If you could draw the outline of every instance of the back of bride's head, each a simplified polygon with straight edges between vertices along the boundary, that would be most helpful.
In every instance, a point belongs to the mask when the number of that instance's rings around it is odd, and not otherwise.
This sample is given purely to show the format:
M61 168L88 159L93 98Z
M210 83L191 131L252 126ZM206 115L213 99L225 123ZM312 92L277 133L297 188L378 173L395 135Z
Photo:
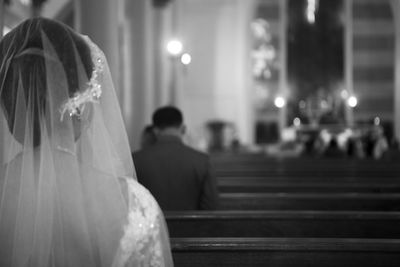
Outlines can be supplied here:
M37 147L40 143L40 138L45 116L57 116L55 110L61 106L63 101L71 97L78 91L82 91L92 75L93 67L90 48L84 38L65 25L53 20L42 18L33 18L23 22L5 36L0 43L0 94L2 107L11 133L18 142L26 144L26 132L29 128L32 133L32 145Z
M51 157L58 151L68 151L78 156L79 164L84 162L96 169L115 174L133 174L133 165L128 141L116 93L113 86L111 76L105 56L98 46L91 41L89 37L82 35L60 22L43 18L32 18L21 23L7 34L0 42L0 125L4 134L0 138L0 163L7 163L17 155L30 156L24 151L32 147L34 152Z

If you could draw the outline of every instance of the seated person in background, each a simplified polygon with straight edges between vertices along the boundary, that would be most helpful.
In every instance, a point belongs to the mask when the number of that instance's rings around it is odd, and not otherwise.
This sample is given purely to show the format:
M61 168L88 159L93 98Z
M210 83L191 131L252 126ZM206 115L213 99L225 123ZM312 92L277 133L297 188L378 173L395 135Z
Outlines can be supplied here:
M152 125L148 125L143 129L140 142L140 149L143 149L148 147L156 143L157 138L155 133L154 128Z
M171 106L168 106L157 109L152 117L153 123L157 137L157 142L151 146L134 153L133 156L139 182L143 184L154 196L163 210L185 210L216 209L218 196L216 185L216 179L210 164L209 156L193 149L185 145L182 140L185 132L185 126L183 123L183 116L179 109Z
M349 157L360 158L364 158L365 156L364 150L362 142L359 138L349 138L349 140L347 142L347 154Z
M378 159L382 157L384 153L388 150L389 146L386 138L384 135L383 129L380 127L374 127L367 133L364 139L366 155L371 158Z
M346 155L344 151L340 148L337 139L334 137L333 136L331 140L330 140L328 145L323 155L326 157L343 157Z
M384 154L388 151L389 147L389 146L388 142L383 132L383 129L379 128L376 128L373 133L373 137L375 141L374 143L372 155L374 159L378 159L382 158Z

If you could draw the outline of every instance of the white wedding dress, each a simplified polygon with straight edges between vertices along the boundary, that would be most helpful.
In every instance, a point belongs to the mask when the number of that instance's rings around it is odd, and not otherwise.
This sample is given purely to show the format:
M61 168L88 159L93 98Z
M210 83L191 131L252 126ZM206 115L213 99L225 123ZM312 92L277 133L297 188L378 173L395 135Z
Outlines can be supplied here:
M157 203L147 189L131 178L125 177L123 179L126 184L128 201L129 201L129 211L128 222L124 229L124 235L121 240L119 250L113 266L165 266L163 256L169 251L164 251L169 247L165 247L165 243L169 241L162 229L164 221Z
M105 56L99 48L88 38L77 33L67 26L52 20L41 18L25 20L1 39L0 44L0 176L0 266L15 267L64 267L173 266L166 223L158 205L150 193L137 182L126 132Z

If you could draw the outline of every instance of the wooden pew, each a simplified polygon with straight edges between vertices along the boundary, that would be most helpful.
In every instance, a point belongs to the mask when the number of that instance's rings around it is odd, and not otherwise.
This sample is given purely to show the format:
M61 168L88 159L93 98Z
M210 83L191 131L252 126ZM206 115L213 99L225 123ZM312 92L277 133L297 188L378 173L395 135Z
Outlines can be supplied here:
M347 158L335 158L313 157L295 157L291 158L269 157L265 157L259 154L248 156L247 155L243 156L238 155L234 156L223 156L217 157L211 153L210 158L213 164L220 166L228 165L233 163L237 166L253 164L274 166L285 165L283 164L298 166L297 162L303 165L317 167L314 163L329 165L356 166L355 167L367 164L367 165L372 166L381 166L395 164L397 160L383 159L378 160L367 158L363 159Z
M290 267L288 266L305 267L322 266L326 267L349 266L378 267L376 266L395 267L400 266L400 240L396 239L359 239L337 238L171 238L171 245L175 267L184 267L188 266L193 267L204 266L211 267L215 266L222 267L226 266L233 267L248 267L269 266Z
M377 169L365 170L353 170L337 169L333 170L325 169L316 170L308 169L299 170L293 169L286 169L290 167L287 167L280 169L262 169L255 167L250 168L239 168L235 169L231 168L221 169L216 169L215 173L217 177L255 177L276 178L274 179L285 177L287 178L304 179L314 178L319 180L326 179L345 179L343 180L354 179L375 180L377 179L390 180L395 180L399 177L400 171L389 168L382 170Z
M372 193L300 193L220 193L220 209L225 210L340 210L347 211L351 210L380 211L393 211L400 210L400 194L394 193L380 193L378 194Z
M326 180L339 181L376 181L380 180L385 181L397 181L397 178L400 177L400 171L390 171L390 169L385 171L362 171L346 172L342 170L338 171L292 171L294 170L289 171L285 170L279 171L273 170L269 171L265 170L259 170L254 168L249 170L227 170L223 171L219 170L216 171L216 177L222 177L220 178L228 177L232 178L237 177L256 177L270 179L290 179L312 181L322 181Z
M341 211L179 211L173 212L165 212L165 216L169 231L171 237L316 237L359 238L396 238L400 239L400 212L377 212L353 211L349 212Z
M381 181L371 182L366 181L346 182L347 181L339 182L318 181L314 182L306 181L289 181L291 180L282 181L282 179L268 179L253 177L238 177L234 178L224 177L222 178L218 178L217 183L219 192L224 193L278 193L282 192L293 193L314 193L321 192L332 193L348 193L352 192L363 193L400 193L400 183L392 181L388 182Z
M253 159L248 161L240 162L233 160L222 163L218 162L214 162L214 166L218 177L252 176L261 177L334 177L361 177L394 178L399 177L400 171L400 164L394 161L357 160L340 159L338 160L304 159L297 159L273 160L259 160Z
M292 165L298 163L309 166L315 166L315 163L323 164L327 165L331 165L338 164L336 165L357 166L363 165L366 163L371 166L379 166L395 164L397 160L387 159L381 159L377 160L370 158L359 159L355 158L346 158L348 157L338 158L314 157L301 156L303 157L270 157L260 154L243 155L243 154L228 155L224 155L218 156L214 154L210 154L210 158L212 162L217 165L222 166L233 163L237 166L243 165L254 164L260 164L258 165L266 164L275 165L284 164L288 164Z

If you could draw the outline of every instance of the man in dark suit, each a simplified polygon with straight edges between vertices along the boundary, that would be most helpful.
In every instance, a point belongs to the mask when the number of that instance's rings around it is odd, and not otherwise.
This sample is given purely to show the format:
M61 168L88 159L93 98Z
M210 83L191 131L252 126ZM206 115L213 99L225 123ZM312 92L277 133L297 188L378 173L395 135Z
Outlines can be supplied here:
M151 146L134 153L133 158L137 173L138 181L146 187L154 196L163 210L185 210L216 209L218 200L215 176L211 167L209 158L207 154L197 151L185 145L182 140L185 131L185 127L182 114L179 109L170 106L160 108L154 112L152 119L155 132L157 136L157 142Z

